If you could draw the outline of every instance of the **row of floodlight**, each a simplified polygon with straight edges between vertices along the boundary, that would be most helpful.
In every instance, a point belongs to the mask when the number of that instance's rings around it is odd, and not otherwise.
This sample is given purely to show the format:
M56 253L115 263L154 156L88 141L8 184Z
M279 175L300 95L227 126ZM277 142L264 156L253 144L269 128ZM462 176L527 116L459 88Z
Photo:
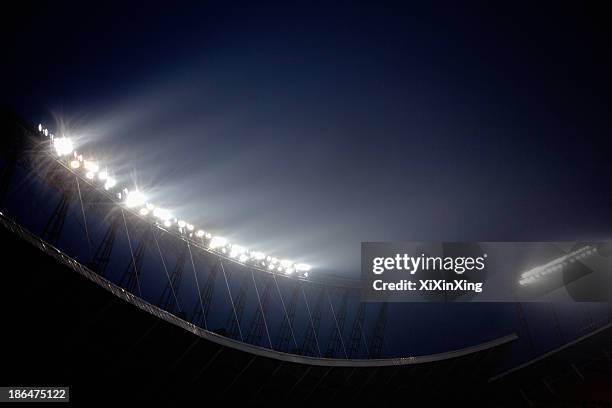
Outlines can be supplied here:
M282 273L289 275L295 274L305 278L309 277L310 265L302 263L295 263L291 261L270 256L258 251L252 251L242 246L228 242L225 238L213 235L209 232L200 229L196 230L195 226L183 220L175 218L169 210L158 207L148 202L146 196L137 189L131 190L118 186L115 178L110 175L107 167L101 167L97 160L90 158L86 158L75 150L72 140L67 136L56 137L39 123L38 130L45 136L50 138L54 152L58 158L75 171L83 171L86 178L94 182L98 182L108 191L114 194L117 199L128 208L138 211L142 217L152 217L158 225L162 225L166 228L176 228L179 233L203 244L211 250L220 253L241 263L253 265L271 272Z
M521 278L518 283L523 286L532 284L538 281L544 277L555 272L560 272L564 267L568 265L597 253L597 248L591 245L587 245L565 255L555 259L543 265L534 268L521 274Z

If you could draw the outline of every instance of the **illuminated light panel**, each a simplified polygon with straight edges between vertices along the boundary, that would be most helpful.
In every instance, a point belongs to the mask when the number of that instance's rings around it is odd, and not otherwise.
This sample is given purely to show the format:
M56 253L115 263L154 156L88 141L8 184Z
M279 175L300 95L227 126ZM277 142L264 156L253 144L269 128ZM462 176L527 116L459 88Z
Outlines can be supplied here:
M208 246L212 249L220 248L226 246L228 242L225 238L217 236L213 236Z
M523 286L531 284L550 274L561 271L565 266L578 260L583 259L596 253L597 249L590 245L585 246L553 260L543 265L541 265L521 274L521 278L518 283Z
M307 264L303 263L299 263L294 265L295 270L301 272L308 272L311 270L311 266Z
M109 176L106 180L104 186L105 189L108 190L116 186L116 181L114 178Z
M264 253L256 251L250 253L251 257L256 260L262 260L266 259L266 255Z
M60 137L62 138L56 138L53 140L53 144L56 152L59 156L63 156L70 155L73 151L73 144L71 140L69 138L65 137Z
M139 213L144 216L145 216L149 214L149 210L148 209L143 207L143 208L140 209Z
M88 160L85 160L83 165L85 169L86 170L95 173L99 171L99 166L97 162Z
M145 204L145 200L146 200L145 196L140 191L136 190L135 191L129 192L127 194L125 201L125 205L129 208L131 208L141 206Z
M70 162L70 167L74 169L75 169L79 168L81 164L79 163L81 162L75 159Z
M171 219L172 218L172 214L167 210L162 208L155 208L153 211L153 215L163 221L166 221Z
M243 247L239 245L233 244L231 247L230 256L234 258L236 258L245 253L246 251L247 250Z

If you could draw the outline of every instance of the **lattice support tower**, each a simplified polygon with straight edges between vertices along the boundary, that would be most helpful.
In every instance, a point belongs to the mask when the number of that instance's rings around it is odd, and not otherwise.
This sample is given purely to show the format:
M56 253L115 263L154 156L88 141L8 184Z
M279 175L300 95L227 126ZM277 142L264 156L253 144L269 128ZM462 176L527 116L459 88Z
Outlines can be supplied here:
M359 306L358 312L353 325L348 352L348 357L352 358L359 354L361 348L363 337L363 329L365 321L366 304L362 301Z
M255 311L246 340L249 343L255 345L260 345L265 328L265 315L271 298L271 294L274 286L274 280L270 277L269 277L266 285L260 299L261 307L258 306Z
M307 325L306 334L305 332L302 350L304 355L319 356L319 349L317 346L317 337L319 332L322 310L325 298L326 292L325 288L321 288L311 315L312 324Z
M292 293L290 301L286 309L286 313L283 318L279 332L277 336L276 349L280 351L289 351L289 346L293 339L293 324L300 288L299 283L296 283Z
M239 339L240 337L240 324L244 311L248 294L249 284L251 277L248 272L245 271L238 294L236 297L234 306L235 310L235 315L233 310L229 312L226 324L226 330L227 334L230 338Z
M172 313L180 309L175 296L178 298L179 289L182 281L183 273L188 251L188 248L185 244L177 256L176 263L162 292L158 304L159 307Z
M211 270L204 285L201 288L201 292L195 302L192 314L192 320L197 326L207 328L206 322L208 318L208 314L211 307L215 287L215 283L221 266L221 259L219 258Z
M381 358L384 342L384 336L386 327L387 319L387 313L388 303L386 302L381 305L381 307L377 319L375 327L373 336L370 347L370 358Z
M150 241L152 232L150 228L146 228L139 241L136 249L133 254L133 258L131 258L127 267L119 282L120 285L132 293L136 293L141 296L140 277L142 273L142 266L146 249Z
M116 213L106 231L104 236L97 248L90 264L91 269L95 271L102 276L105 276L109 261L112 254L114 243L116 239L116 235L120 225L121 219Z
M332 357L339 354L343 353L342 333L343 333L346 317L348 301L348 292L349 291L345 290L342 296L340 307L337 312L335 319L332 324L332 328L330 338L328 342L328 347L326 353L325 352L326 357Z
M43 230L41 237L45 240L53 245L57 245L62 232L66 217L68 213L69 208L72 198L71 189L69 190L63 190L61 193L60 199L49 219Z

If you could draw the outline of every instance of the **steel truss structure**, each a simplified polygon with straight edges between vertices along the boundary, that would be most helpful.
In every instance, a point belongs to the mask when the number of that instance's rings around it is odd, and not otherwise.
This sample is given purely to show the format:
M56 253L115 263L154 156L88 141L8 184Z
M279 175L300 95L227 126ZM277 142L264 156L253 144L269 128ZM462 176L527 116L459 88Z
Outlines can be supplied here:
M61 259L98 284L147 311L217 343L252 353L311 365L352 367L382 366L431 361L456 356L453 351L420 358L403 350L389 349L388 323L394 315L403 317L406 305L361 302L359 281L321 276L306 278L289 277L247 265L198 245L175 232L165 229L133 210L120 207L109 193L54 158L49 152L48 145L35 130L18 124L11 131L10 140L20 140L18 147L2 157L2 214L15 222L30 231L32 241L37 239L57 250ZM534 350L538 347L527 312L519 305L508 330L488 339L476 341L477 346L454 347L463 355L488 345L520 340L519 344ZM588 307L583 312L590 331L610 322L610 312ZM576 337L570 329L557 327L561 343ZM561 311L552 309L557 321Z

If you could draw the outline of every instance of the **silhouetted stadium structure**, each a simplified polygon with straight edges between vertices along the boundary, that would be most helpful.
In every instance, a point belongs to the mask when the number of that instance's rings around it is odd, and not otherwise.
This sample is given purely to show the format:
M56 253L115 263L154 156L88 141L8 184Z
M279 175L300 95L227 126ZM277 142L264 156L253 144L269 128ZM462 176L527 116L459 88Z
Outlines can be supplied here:
M592 402L610 401L606 385L612 378L611 305L602 303L552 304L418 304L361 302L358 280L335 278L319 272L306 277L279 273L241 263L156 223L135 210L120 205L110 193L54 157L47 138L9 114L3 113L0 199L4 291L8 349L21 350L8 367L14 381L31 383L32 376L47 385L73 385L72 400L97 395L99 400L113 400L114 394L135 400L166 401L249 400L259 402L287 399L299 401L382 401L400 398L438 403L447 402L495 403L499 406L578 401L588 395ZM102 388L115 390L113 395L101 392Z

